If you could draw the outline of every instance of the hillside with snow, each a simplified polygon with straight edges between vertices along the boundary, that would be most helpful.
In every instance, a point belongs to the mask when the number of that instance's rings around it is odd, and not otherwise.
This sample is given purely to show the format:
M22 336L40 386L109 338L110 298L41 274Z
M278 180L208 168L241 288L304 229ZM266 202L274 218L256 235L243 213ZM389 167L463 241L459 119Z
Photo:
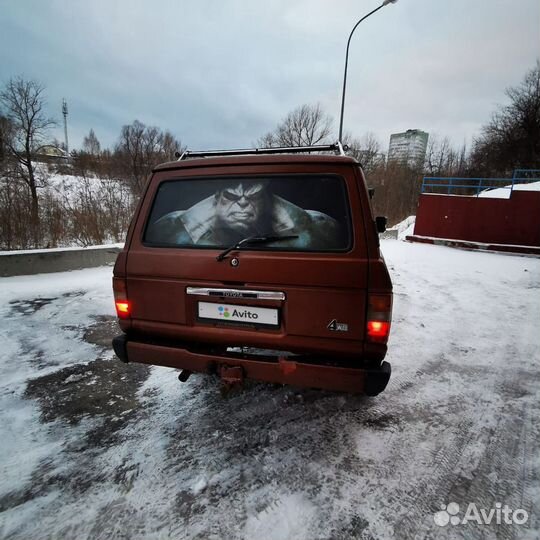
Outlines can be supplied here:
M70 170L65 164L59 173L58 167L37 162L35 169L35 175L37 198L31 197L27 186L23 181L15 182L5 177L0 178L1 184L0 194L1 204L4 210L0 218L0 250L5 251L73 247L85 247L96 245L123 243L136 201L128 184L119 178L111 177L98 177L89 174L85 175L67 174ZM37 201L38 215L34 220L32 207Z

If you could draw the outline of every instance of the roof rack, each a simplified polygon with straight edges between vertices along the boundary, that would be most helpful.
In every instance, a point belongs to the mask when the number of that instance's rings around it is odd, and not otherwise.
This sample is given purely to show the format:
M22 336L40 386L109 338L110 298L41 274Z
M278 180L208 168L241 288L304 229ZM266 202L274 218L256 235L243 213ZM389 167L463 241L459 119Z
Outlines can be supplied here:
M275 154L284 153L288 154L297 153L324 152L334 152L339 155L345 155L345 151L348 147L342 145L339 141L333 144L327 145L295 146L291 147L258 148L248 149L219 150L199 151L191 151L187 150L182 153L176 151L175 156L180 161L192 157L206 157L225 156L244 155Z

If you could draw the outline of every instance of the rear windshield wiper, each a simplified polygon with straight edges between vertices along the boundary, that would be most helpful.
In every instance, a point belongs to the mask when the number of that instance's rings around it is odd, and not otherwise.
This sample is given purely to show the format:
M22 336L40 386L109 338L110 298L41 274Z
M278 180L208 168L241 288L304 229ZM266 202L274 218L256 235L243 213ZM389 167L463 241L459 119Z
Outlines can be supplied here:
M266 236L254 236L248 237L243 239L221 252L216 258L217 261L221 261L232 251L238 249L242 249L243 246L254 244L259 244L270 243L276 241L292 239L298 238L298 235L268 235Z

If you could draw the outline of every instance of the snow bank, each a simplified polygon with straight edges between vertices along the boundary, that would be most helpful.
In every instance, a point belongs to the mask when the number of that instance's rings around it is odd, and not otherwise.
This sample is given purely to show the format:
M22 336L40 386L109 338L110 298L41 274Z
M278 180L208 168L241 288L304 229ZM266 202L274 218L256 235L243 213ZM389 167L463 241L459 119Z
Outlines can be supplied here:
M66 201L73 204L79 199L81 190L86 190L93 195L98 196L103 187L103 183L109 180L92 176L88 176L84 177L64 174L51 174L47 180L47 185L46 189L54 196L61 201Z
M5 255L18 255L41 254L69 251L89 250L98 249L109 249L113 247L118 248L123 248L125 243L115 243L113 244L107 244L87 246L83 247L79 246L64 247L43 249L15 250L7 251L0 251L0 256Z
M504 187L486 190L479 193L477 197L486 198L490 198L509 199L511 195L512 188L511 184ZM533 183L516 184L513 186L513 190L518 191L540 191L540 182L531 182Z
M399 223L388 229L389 230L398 230L398 240L405 240L406 237L413 234L416 216L413 215L408 217Z

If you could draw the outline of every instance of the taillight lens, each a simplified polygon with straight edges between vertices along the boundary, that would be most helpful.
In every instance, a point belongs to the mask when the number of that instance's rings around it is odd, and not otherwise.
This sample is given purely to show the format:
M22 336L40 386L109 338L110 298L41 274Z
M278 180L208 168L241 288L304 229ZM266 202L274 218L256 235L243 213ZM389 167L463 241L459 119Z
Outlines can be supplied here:
M123 300L118 301L118 299L115 303L118 318L129 318L129 317L131 313L131 303L127 300Z
M392 294L371 294L368 298L367 325L367 336L370 341L380 343L386 343L389 337L392 307Z
M367 328L368 336L376 339L385 338L389 336L390 323L381 321L368 321Z
M113 288L115 303L116 310L118 318L123 319L128 319L131 315L132 307L132 303L128 300L127 295L127 288L125 279L115 277L113 280Z

